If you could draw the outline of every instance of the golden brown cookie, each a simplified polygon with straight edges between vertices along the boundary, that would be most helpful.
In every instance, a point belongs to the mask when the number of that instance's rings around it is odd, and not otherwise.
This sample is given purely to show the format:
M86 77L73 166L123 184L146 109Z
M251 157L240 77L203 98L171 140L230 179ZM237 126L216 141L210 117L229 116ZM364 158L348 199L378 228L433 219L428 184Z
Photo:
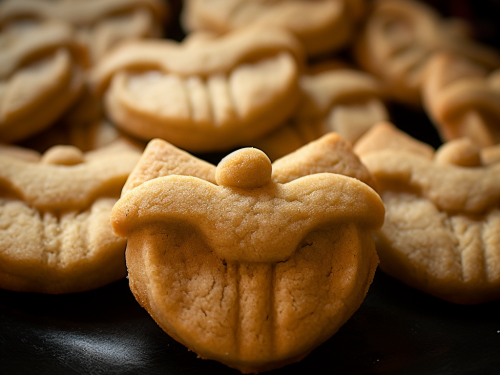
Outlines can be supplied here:
M50 20L56 20L66 22L74 26L78 31L78 38L89 50L92 62L96 62L112 47L122 40L134 38L157 37L161 36L162 23L165 18L167 10L167 2L158 0L51 0L5 0L0 5L0 27L7 28L20 21L40 22Z
M334 173L340 171L370 180L371 176L348 147L348 143L332 133L272 164L262 151L251 148L241 149L225 157L217 167L199 160L163 141L155 140L150 143L124 189L122 197L113 209L112 224L116 233L128 238L126 254L131 288L138 301L167 333L203 358L217 360L245 373L265 371L301 360L315 347L335 333L360 305L372 280L378 261L370 232L383 224L384 207L376 192L358 179Z
M420 93L425 66L429 58L434 52L443 51L449 51L471 59L489 67L500 66L500 56L496 51L472 41L468 36L468 31L464 24L457 21L444 19L431 8L423 3L410 0L376 0L359 39L355 44L356 59L363 68L381 79L389 96L394 100L420 106Z
M357 144L355 151L360 154L361 160L375 176L386 209L385 224L376 234L376 244L382 270L394 277L413 287L450 302L465 304L478 303L500 299L500 212L498 205L500 198L500 164L498 160L483 161L479 148L467 138L458 139L445 144L434 153L429 154L429 147L413 139L394 128L384 124L384 131L374 128ZM372 145L370 149L359 149L364 142ZM410 140L415 145L409 146ZM390 136L392 141L386 142Z
M77 98L80 93L83 83L83 70L84 52L76 42L75 35L72 29L64 23L50 22L35 26L21 27L10 29L0 34L0 48L2 52L0 56L0 142L15 142L38 132L52 124Z
M188 31L206 30L222 34L240 27L252 24L270 25L284 28L294 33L303 45L308 55L315 55L335 51L345 46L351 39L364 13L365 5L363 0L332 0L310 1L305 0L295 1L286 0L270 1L225 0L189 0L185 2L182 17L184 28Z
M120 128L141 139L149 140L157 136L185 149L200 152L230 149L258 138L280 124L294 109L299 98L298 77L302 54L298 41L286 31L274 28L252 27L238 30L219 37L203 33L193 34L187 40L180 43L168 40L130 42L112 51L93 71L93 84L98 92L106 91L105 103L107 114Z
M345 139L353 143L374 124L389 118L386 108L381 99L382 91L379 81L370 75L347 67L336 67L341 64L330 63L328 67L315 69L318 73L300 76L299 82L302 93L302 100L293 116L282 126L258 140L252 143L252 145L266 152L270 159L274 160L287 154L329 132L335 132L339 134Z
M125 241L114 234L110 224L110 214L125 181L140 156L138 152L127 147L117 146L85 154L73 146L55 146L40 156L32 151L7 146L0 148L0 288L17 291L57 294L85 291L99 287L124 277L126 273L124 254Z
M458 55L447 53L441 53L434 56L430 61L427 67L422 91L423 95L424 108L432 119L444 141L448 141L462 137L468 137L481 147L491 146L500 142L500 69L493 70Z

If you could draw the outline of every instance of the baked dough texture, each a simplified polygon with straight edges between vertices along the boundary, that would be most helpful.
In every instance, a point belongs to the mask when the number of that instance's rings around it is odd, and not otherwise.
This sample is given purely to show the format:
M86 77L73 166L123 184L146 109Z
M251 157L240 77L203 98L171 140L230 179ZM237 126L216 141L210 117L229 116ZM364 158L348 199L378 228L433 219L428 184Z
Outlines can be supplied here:
M421 2L409 0L376 0L359 38L355 44L355 51L356 59L363 69L380 78L384 84L387 93L393 100L420 107L420 92L426 64L433 53L443 51L452 52L471 59L476 62L492 68L500 65L500 55L494 50L469 39L468 28L464 23L454 19L444 19L430 7Z
M330 132L337 133L350 142L355 143L373 124L390 119L382 99L382 90L379 80L369 74L347 67L340 67L340 63L330 62L327 66L335 66L314 73L303 75L299 78L299 83L302 94L301 102L292 117L282 126L258 140L252 143L252 145L266 152L271 160L275 160L292 152L306 144Z
M79 292L97 288L124 277L126 273L124 254L126 242L113 233L110 222L111 210L118 198L123 184L139 158L140 153L127 147L117 145L84 154L73 146L56 146L41 155L33 151L11 146L0 147L0 288L16 291L57 294Z
M500 299L500 211L498 205L500 197L500 164L498 159L483 160L483 153L470 139L464 138L448 142L435 152L429 153L429 146L415 140L388 124L381 124L372 130L360 140L355 149L362 161L375 176L386 210L384 227L376 233L376 244L382 270L413 287L450 302L466 305ZM372 149L364 148L369 143Z
M53 20L68 23L77 29L78 40L88 48L92 62L96 62L108 51L119 42L128 39L155 37L161 37L163 24L168 12L167 2L159 0L35 0L5 0L0 5L0 26L4 28L10 27L20 21L41 22Z
M485 147L500 143L500 69L492 70L469 59L450 53L441 53L435 55L428 64L422 89L424 108L436 126L443 140L448 141L458 138L467 137L474 141L478 146Z
M311 1L303 0L297 1L283 0L273 1L251 0L189 0L185 2L182 17L183 26L188 32L206 30L222 34L234 29L252 24L257 24L281 27L295 34L302 44L308 55L317 55L339 50L347 45L351 40L364 14L365 6L364 0L331 0Z
M128 239L126 255L130 286L137 300L167 333L203 358L216 360L245 373L265 371L301 360L314 348L329 338L359 307L372 281L378 260L370 232L383 224L384 207L378 194L366 184L353 176L373 182L371 176L348 147L348 143L335 134L329 134L272 164L262 151L251 148L240 149L224 158L217 167L195 158L163 141L155 140L150 143L124 188L122 196L114 207L111 220L115 233Z
M299 99L298 76L303 57L300 45L291 33L276 28L250 27L232 32L220 37L205 33L192 34L189 38L181 43L168 40L156 41L138 41L125 44L112 51L93 71L92 79L95 89L101 93L107 89L105 104L107 113L120 128L141 139L149 140L157 136L190 151L203 152L227 150L256 139L275 128L290 115Z
M15 142L34 134L51 125L77 98L81 91L83 84L83 68L82 64L85 60L85 50L78 45L75 37L74 30L65 24L57 22L48 22L35 26L21 27L10 29L0 34L0 48L2 52L0 56L0 142Z

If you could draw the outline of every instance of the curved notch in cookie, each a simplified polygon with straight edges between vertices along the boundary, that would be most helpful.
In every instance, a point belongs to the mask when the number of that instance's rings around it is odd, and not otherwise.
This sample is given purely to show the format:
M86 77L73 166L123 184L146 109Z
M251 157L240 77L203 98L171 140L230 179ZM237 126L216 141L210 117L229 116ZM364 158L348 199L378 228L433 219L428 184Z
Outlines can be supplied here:
M219 1L192 0L186 1L182 17L184 28L190 31L205 30L220 33L224 33L239 27L255 24L275 26L289 30L296 35L303 45L308 55L317 55L335 51L343 47L350 41L359 22L364 12L364 2L359 0L349 0L295 1L283 0L267 2L260 2L239 0L233 1Z
M354 178L332 173L331 169L342 168L334 163L316 164L325 149L335 150L335 144L345 142L335 135L329 135L319 140L309 148L286 157L274 167L264 153L253 148L242 149L229 155L215 168L157 139L148 146L136 170L131 175L135 186L126 190L113 209L112 224L116 233L129 239L126 254L131 289L141 304L167 333L203 358L214 359L245 372L261 372L300 360L314 348L333 334L358 308L371 282L377 263L371 232L383 224L384 209L379 197L369 186ZM338 155L327 160L343 159L345 170L361 175L364 168L355 156L350 160ZM180 156L177 166L173 155Z
M363 141L368 144L385 144L385 148L357 149L363 161L376 178L380 193L386 208L386 219L383 227L376 235L377 250L381 261L380 266L386 272L411 286L448 301L459 303L479 303L500 298L500 253L499 249L500 213L498 207L500 200L500 163L488 151L489 159L484 161L485 154L469 139L458 139L445 144L429 155L428 149L393 127L391 131L378 132L376 127ZM404 141L386 142L391 136ZM414 147L408 146L410 141L414 143Z
M128 175L139 158L139 153L128 148L100 150L98 159L91 154L84 154L76 148L68 146L56 146L37 159L22 149L2 148L0 154L0 288L18 291L49 293L53 294L79 292L99 287L124 277L126 273L124 259L125 241L113 234L109 219L111 210Z
M132 42L117 48L100 63L93 72L93 83L98 92L106 91L106 111L119 127L142 139L149 140L155 137L163 138L180 147L193 151L203 151L226 150L259 137L274 128L292 112L299 98L299 92L297 80L302 53L299 45L292 35L281 29L252 27L235 31L217 38L207 35L194 34L181 43L167 40Z

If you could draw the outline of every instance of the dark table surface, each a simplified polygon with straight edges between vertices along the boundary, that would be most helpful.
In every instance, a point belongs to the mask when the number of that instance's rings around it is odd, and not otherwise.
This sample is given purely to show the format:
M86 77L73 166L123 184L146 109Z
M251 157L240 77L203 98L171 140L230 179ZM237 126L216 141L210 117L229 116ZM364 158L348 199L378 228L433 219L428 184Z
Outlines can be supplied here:
M28 294L0 291L0 374L6 374L177 374L235 374L240 373L214 361L202 360L165 334L138 304L129 290L127 279L97 290L78 294L57 296ZM270 374L431 374L435 375L500 374L500 302L469 306L452 305L412 289L378 271L363 305L335 335L300 362L269 373Z

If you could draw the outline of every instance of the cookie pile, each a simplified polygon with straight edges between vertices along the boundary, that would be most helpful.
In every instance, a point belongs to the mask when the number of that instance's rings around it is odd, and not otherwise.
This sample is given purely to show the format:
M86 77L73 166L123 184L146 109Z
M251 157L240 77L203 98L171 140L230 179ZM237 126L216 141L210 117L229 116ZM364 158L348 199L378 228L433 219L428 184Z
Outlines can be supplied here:
M500 53L473 40L465 22L446 19L428 6L413 0L273 0L185 0L178 15L169 2L158 0L4 0L0 10L0 289L57 294L91 290L128 276L133 295L164 331L202 357L222 362L245 373L267 371L300 360L337 331L358 308L365 297L378 264L384 272L430 294L455 303L479 303L500 298L499 144ZM445 143L437 151L391 125L391 107L393 102L428 114ZM161 36L168 25L179 23L185 37L180 41ZM216 166L201 159L213 160L214 153L227 155Z

